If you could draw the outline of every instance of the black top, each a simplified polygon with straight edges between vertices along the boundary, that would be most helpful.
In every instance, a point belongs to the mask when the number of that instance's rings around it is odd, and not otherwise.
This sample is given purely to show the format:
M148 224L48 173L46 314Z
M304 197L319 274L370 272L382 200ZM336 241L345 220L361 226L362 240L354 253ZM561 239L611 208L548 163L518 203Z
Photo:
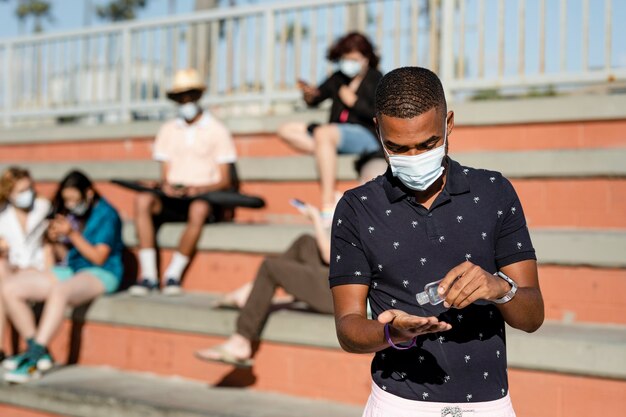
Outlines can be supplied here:
M423 291L426 284L443 278L448 271L467 259L491 273L507 265L525 260L536 259L520 202L510 182L498 172L463 167L447 157L446 185L429 210L418 204L403 185L388 170L384 175L345 193L336 209L332 233L330 275L330 285L361 284L369 286L368 296L374 319L383 311L396 308L418 316L434 316L453 325L452 330L418 337L416 347L405 351L388 348L376 354L371 365L372 378L379 387L399 397L415 400L451 403L491 401L503 397L508 391L504 321L496 306L485 301L473 304L463 309L444 309L443 304L419 306L415 294Z
M310 106L316 106L328 98L332 98L332 104L329 121L331 123L340 123L340 115L345 110L349 111L346 123L352 123L362 125L376 135L373 121L375 100L375 91L382 74L376 69L369 68L367 73L361 82L356 92L357 100L355 104L352 108L348 108L341 100L338 94L339 90L342 85L348 85L352 79L343 74L341 71L337 71L318 87L320 94L313 102L309 103Z

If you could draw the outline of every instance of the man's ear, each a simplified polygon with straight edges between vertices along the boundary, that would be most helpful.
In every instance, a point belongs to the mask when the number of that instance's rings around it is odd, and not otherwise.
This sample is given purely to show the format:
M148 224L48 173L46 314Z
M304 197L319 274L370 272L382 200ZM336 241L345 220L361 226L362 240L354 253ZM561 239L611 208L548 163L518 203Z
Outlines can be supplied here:
M446 119L447 125L447 132L449 136L451 134L454 127L454 113L453 111L449 111L447 114L447 121Z

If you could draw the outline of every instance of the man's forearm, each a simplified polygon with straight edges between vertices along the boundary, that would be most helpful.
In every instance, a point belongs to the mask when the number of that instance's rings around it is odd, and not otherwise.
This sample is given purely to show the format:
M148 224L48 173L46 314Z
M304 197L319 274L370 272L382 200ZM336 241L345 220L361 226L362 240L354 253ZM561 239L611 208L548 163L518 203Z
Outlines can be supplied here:
M544 319L544 306L542 296L540 290L536 288L519 288L514 298L509 303L498 305L498 307L505 320L511 327L530 332L536 331L541 325Z

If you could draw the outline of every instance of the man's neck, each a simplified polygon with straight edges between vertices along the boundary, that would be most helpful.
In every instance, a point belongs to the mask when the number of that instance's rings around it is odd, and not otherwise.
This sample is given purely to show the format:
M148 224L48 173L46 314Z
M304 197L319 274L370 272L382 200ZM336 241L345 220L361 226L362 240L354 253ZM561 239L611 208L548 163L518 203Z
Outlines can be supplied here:
M443 190L445 186L446 180L445 170L441 177L427 189L423 191L414 191L415 202L423 206L428 210L437 197Z

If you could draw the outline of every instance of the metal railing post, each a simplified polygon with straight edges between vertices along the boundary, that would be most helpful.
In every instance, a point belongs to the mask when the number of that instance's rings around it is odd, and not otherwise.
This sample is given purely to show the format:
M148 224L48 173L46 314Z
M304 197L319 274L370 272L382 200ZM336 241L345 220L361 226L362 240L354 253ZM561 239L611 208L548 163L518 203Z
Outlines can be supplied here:
M452 95L451 85L454 78L454 43L453 45L455 25L454 24L455 0L442 0L441 4L442 10L442 21L440 27L442 39L440 53L440 71L439 75L441 79L448 102L452 100Z
M122 122L129 122L131 119L130 103L131 95L131 50L132 45L131 40L131 32L129 27L125 27L122 31L122 48L121 65L122 69L121 80L121 89L120 118Z
M12 61L13 43L7 43L4 55L3 81L2 81L4 85L3 89L4 95L4 112L3 123L4 127L9 128L12 124L12 120L11 116L12 108L12 98L11 67Z
M270 8L265 11L266 29L265 40L266 44L265 67L266 72L265 75L265 82L263 88L263 112L267 115L270 111L272 103L272 96L274 88L274 46L275 32L274 9Z

